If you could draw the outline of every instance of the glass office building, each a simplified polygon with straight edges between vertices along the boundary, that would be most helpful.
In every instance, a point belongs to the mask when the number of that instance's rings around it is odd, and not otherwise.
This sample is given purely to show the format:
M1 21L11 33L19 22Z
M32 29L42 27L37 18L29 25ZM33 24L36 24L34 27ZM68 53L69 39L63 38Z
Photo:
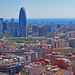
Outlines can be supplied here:
M25 9L23 7L20 9L19 18L19 33L20 37L26 37L27 35L27 26L26 28L27 24L26 26L27 22L26 24L27 20L26 22L26 16Z

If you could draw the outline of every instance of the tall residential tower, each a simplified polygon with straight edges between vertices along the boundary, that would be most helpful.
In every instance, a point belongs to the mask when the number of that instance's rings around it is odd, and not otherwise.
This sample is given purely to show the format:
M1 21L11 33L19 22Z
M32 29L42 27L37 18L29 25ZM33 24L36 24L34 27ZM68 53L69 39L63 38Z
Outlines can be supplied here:
M25 10L23 7L20 9L19 18L19 29L20 27L19 31L19 35L23 37L26 37L27 35L27 28L26 21L27 23L26 19L26 15Z

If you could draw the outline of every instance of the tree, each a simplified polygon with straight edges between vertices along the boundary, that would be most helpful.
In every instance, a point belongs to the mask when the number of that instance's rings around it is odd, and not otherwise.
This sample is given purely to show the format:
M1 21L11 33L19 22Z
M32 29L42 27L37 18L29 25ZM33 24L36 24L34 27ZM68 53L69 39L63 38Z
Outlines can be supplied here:
M8 38L15 37L14 35L10 35L4 34L2 35Z
M24 41L22 40L15 40L16 43L24 43Z
M1 37L0 37L1 40L3 38Z
M61 35L60 38L65 38L65 35Z
M3 43L2 39L1 41L0 39L0 43Z
M67 51L64 51L64 53L67 53Z
M73 50L74 53L75 49L75 47Z

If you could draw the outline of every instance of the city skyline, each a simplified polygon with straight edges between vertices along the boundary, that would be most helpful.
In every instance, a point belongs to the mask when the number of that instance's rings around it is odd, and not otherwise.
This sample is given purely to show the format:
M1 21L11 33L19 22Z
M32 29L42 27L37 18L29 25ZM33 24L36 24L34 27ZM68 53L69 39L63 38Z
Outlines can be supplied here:
M45 1L47 0L31 0L33 1L27 0L6 0L8 1L4 0L0 0L0 11L1 9L0 13L0 17L5 18L20 18L18 17L19 15L19 10L22 6L23 7L26 9L27 17L28 18L75 18L75 9L74 11L75 4L74 6L75 2L74 0L65 0L67 1L63 0L64 1L56 0L51 0L53 1L49 0Z

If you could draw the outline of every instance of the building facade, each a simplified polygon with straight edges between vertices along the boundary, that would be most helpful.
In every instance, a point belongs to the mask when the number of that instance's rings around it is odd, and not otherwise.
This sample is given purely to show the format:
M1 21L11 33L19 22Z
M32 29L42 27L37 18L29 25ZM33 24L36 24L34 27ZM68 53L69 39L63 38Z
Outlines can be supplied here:
M69 42L69 46L75 48L75 38L71 38L67 41Z
M40 27L39 26L38 31L39 36L45 35L46 37L47 33L47 28L45 27Z
M71 31L69 32L66 33L66 38L75 38L75 31Z
M0 18L0 32L3 32L3 18Z
M52 26L46 25L42 27L46 27L48 32L51 32L51 27Z
M6 26L6 22L3 22L3 34L5 34Z
M32 32L37 32L38 30L38 26L34 25L32 27Z

